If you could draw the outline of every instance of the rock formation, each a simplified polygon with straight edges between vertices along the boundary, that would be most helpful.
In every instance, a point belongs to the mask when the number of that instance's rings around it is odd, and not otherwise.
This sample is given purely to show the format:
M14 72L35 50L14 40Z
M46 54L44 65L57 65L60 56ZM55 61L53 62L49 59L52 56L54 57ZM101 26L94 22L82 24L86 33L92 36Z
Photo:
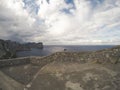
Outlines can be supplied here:
M18 51L31 50L31 48L35 48L42 49L43 48L43 44L41 43L28 43L22 44L14 41L6 40L0 40L0 59L11 58L17 57L16 56L16 52Z

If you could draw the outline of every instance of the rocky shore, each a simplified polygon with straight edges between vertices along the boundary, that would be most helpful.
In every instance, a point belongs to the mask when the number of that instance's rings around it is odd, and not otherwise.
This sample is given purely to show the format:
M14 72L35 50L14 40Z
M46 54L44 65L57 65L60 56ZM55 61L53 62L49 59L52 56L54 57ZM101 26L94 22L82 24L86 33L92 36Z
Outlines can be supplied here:
M4 76L5 77L0 77L0 87L4 90L16 90L17 87L17 90L119 90L120 86L120 46L117 46L110 49L106 49L97 51L87 52L58 52L48 56L40 57L29 57L13 59L0 60L0 66L2 66L2 68L0 68L0 76ZM12 83L11 85L11 81L12 79Z
M20 51L31 50L31 48L35 48L42 49L43 48L43 44L41 42L39 43L33 43L35 42L29 43L24 43L22 44L14 41L6 40L0 40L0 59L14 58L16 57L16 52Z

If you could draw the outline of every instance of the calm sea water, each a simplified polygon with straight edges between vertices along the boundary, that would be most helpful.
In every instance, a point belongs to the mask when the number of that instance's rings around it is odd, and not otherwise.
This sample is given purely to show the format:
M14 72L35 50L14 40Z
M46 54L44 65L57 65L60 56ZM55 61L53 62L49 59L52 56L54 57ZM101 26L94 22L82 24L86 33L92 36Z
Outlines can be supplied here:
M84 45L77 46L79 45L72 46L68 46L58 45L60 46L56 45L50 45L52 46L48 45L50 46L44 46L44 48L42 49L38 49L32 48L31 51L23 51L17 52L17 56L19 57L34 56L44 56L49 55L55 52L64 51L65 48L66 50L72 52L77 51L75 52L89 51L101 50L102 49L114 47L115 46L109 45L95 45L97 46L93 45L95 46L91 45L93 46L88 45L90 46L86 45L82 46Z

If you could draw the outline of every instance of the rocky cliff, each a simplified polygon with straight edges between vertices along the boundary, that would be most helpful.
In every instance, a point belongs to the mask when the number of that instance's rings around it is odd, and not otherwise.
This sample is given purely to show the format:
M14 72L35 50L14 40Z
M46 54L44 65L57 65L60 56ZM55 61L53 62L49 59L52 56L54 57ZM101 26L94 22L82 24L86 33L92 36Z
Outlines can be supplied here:
M3 58L10 58L15 57L15 52L17 51L13 48L15 44L16 43L11 43L8 41L0 40L0 56L1 60Z
M16 52L18 51L31 50L31 48L37 48L42 49L43 48L43 44L41 43L28 43L22 44L14 41L6 40L0 40L0 59L11 58L17 57L16 56Z

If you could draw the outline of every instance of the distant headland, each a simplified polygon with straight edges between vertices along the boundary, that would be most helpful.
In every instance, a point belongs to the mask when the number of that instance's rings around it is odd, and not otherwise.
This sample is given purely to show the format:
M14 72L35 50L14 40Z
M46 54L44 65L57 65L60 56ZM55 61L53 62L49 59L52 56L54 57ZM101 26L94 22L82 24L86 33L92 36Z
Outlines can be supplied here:
M31 48L34 48L43 49L43 43L42 42L36 43L35 42L21 43L14 41L8 40L4 40L0 39L0 59L2 59L15 58L16 56L16 52L20 51L31 50Z

